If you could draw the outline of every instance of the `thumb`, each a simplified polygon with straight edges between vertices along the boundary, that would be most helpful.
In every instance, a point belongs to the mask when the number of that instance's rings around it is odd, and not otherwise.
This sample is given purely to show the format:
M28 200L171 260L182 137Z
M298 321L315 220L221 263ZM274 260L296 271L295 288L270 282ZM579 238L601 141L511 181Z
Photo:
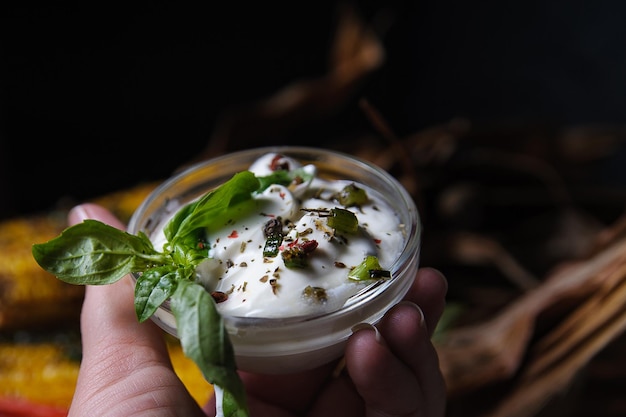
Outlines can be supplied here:
M137 410L129 404L135 404L136 399L147 392L163 392L163 386L170 386L178 399L172 397L171 401L177 402L187 394L172 368L167 348L159 328L149 320L139 324L134 307L134 283L129 275L117 282L109 285L87 286L81 314L81 330L83 357L71 410L73 415L98 415L97 405L115 398L118 407L124 406ZM87 219L94 219L122 229L122 223L103 207L91 204L86 204L73 208L68 216L69 224L75 224Z
M98 220L104 223L125 231L125 227L120 220L115 217L110 211L101 206L90 203L85 204L79 205L70 210L68 217L68 224L73 225L79 223L87 219L93 219Z
M87 286L81 316L81 330L85 359L89 359L92 354L96 357L103 356L98 349L92 352L91 348L107 344L118 343L128 346L132 352L133 342L139 342L152 350L155 359L169 363L169 357L160 330L151 321L139 324L134 308L134 284L128 275L114 284L94 286ZM103 207L93 204L86 204L74 207L68 215L69 224L75 224L87 219L99 220L112 226L124 229L123 224L111 213Z

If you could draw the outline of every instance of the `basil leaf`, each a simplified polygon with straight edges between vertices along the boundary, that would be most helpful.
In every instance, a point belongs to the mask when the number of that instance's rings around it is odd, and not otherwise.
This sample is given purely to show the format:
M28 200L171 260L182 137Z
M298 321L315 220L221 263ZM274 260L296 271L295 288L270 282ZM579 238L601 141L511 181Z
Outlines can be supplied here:
M171 299L171 306L176 321L178 336L185 354L197 364L207 381L222 388L234 402L234 408L229 405L230 415L248 416L246 393L242 382L237 373L234 352L222 318L211 295L199 284L186 280L181 280ZM235 409L238 414L233 414Z
M45 243L32 245L32 251L33 257L42 268L62 281L74 284L97 285L113 283L131 272L144 270L153 265L166 263L166 257L155 250L149 239L144 236L138 236L130 234L98 221L89 219L64 230L61 235Z
M175 244L177 240L182 238L200 228L206 228L214 224L219 224L220 219L226 219L228 214L228 209L244 201L251 200L252 193L257 190L259 186L259 182L255 175L249 171L244 171L236 174L229 180L211 192L208 193L198 200L185 207L174 216L164 228L164 233L167 239L170 243Z
M165 266L149 269L138 277L135 286L135 306L136 314L140 322L144 321L154 314L154 313L175 291L178 281L182 279L182 270L172 265Z
M228 391L224 391L222 398L222 411L224 417L248 417L248 413L247 409L239 408L236 398Z

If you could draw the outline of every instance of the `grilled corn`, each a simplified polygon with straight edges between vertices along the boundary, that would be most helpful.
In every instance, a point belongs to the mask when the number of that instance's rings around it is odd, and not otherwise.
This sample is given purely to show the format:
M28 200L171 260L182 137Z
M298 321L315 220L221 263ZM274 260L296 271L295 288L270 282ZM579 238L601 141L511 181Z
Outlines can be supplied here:
M63 283L39 267L32 257L31 248L33 243L40 243L56 237L67 225L66 220L67 210L57 210L43 214L6 220L0 223L0 330L7 330L29 328L53 323L60 325L77 320L85 287ZM155 184L146 184L98 198L93 201L108 208L125 223L140 203L155 186Z
M70 357L65 347L51 343L0 343L0 397L5 403L12 401L27 404L64 409L69 408L74 391L79 369L79 361ZM213 392L213 388L203 377L196 365L188 358L184 354L179 342L169 336L167 341L171 359L175 371L195 400L201 405L207 402ZM0 404L0 416L3 408Z
M22 331L30 332L52 323L60 329L77 329L84 286L66 284L43 270L33 259L31 251L32 244L47 241L59 235L66 226L67 210L60 209L39 215L6 220L0 223L0 336ZM66 348L52 341L32 343L18 343L6 338L0 345L0 415L4 415L5 409L31 409L45 410L45 415L63 415L69 406L73 394L79 367L79 359L68 356ZM189 391L199 404L205 403L212 393L212 387L203 377L196 365L184 355L178 341L168 336L168 347L174 369ZM149 183L94 199L93 201L109 209L121 220L126 223L139 205L157 184ZM76 340L74 348L80 351L80 343Z

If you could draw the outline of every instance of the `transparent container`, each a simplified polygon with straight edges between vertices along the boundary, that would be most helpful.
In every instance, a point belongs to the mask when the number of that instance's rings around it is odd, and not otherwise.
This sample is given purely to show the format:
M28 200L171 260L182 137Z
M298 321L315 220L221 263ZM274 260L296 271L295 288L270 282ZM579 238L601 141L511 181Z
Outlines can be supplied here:
M353 326L362 322L376 324L388 309L403 298L413 281L418 268L421 237L421 224L417 209L410 195L389 173L370 163L340 152L308 147L265 147L241 151L205 161L190 167L174 176L156 188L137 209L129 222L128 231L134 234L142 231L149 236L179 208L225 182L238 172L247 170L254 161L265 154L275 152L296 159L304 165L313 163L317 168L319 178L350 180L366 185L378 191L393 209L405 229L404 247L390 269L391 279L377 281L352 296L340 309L319 315L279 318L254 318L222 315L234 349L238 368L245 371L270 374L290 373L311 369L341 357ZM166 301L151 318L163 329L176 337L175 320Z

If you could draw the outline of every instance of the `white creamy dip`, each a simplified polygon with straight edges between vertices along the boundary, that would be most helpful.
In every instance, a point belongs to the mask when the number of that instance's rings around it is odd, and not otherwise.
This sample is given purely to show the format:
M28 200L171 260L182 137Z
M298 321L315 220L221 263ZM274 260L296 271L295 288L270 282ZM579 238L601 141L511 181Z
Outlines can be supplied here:
M329 181L316 176L316 167L312 165L303 166L294 159L272 153L265 155L252 164L248 169L259 177L270 175L278 166L289 170L302 169L312 176L312 180L296 185L271 185L262 192L254 195L254 209L239 213L235 205L230 221L223 225L212 225L210 235L206 238L210 245L209 258L197 267L197 278L211 293L216 291L227 297L217 304L220 314L245 317L292 317L337 310L352 296L372 281L358 281L347 278L350 270L363 262L367 255L376 255L382 269L389 269L400 253L405 243L404 228L393 209L376 191L361 184L354 184L367 192L367 202L357 207L344 207L331 197L354 181ZM264 231L270 219L280 219L282 224L283 241L280 247L281 251L308 241L315 241L317 245L307 256L307 266L299 268L287 267L280 253L274 257L264 256L263 251L267 238ZM359 227L356 233L341 233L328 226L324 214L335 208L348 209L356 215ZM325 301L302 295L307 286L322 289ZM155 248L165 240L160 230L154 238Z

